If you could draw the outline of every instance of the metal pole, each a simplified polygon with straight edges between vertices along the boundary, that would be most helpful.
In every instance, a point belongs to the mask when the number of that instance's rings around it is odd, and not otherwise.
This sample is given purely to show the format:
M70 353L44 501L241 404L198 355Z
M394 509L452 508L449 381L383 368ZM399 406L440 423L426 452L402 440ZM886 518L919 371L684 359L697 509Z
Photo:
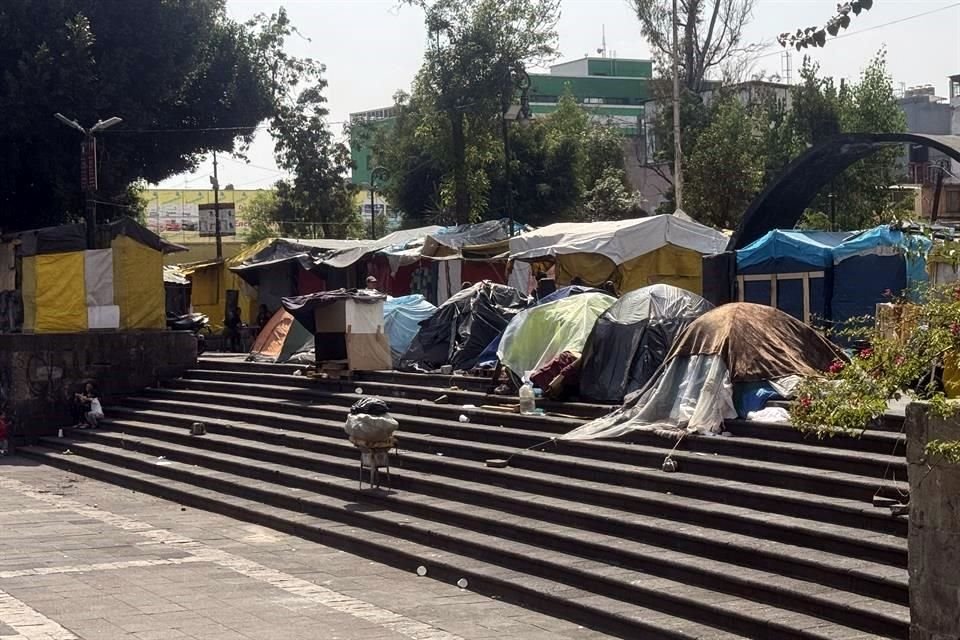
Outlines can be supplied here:
M504 154L505 205L506 212L509 223L509 228L508 235L512 237L514 228L513 215L512 188L511 182L512 178L511 169L507 115L513 96L513 89L514 85L512 77L508 70L505 80L505 84L501 98L501 130L503 142Z
M213 166L214 174L213 179L214 197L216 252L216 256L218 260L222 259L222 247L221 226L219 202L219 192L218 169L216 153L214 150L213 155Z
M679 72L679 52L677 0L673 0L673 113L674 135L674 181L676 210L682 209L682 195L683 187L680 109Z
M96 195L98 184L96 149L96 142L94 137L90 132L85 132L85 138L81 145L82 162L87 164L88 183L83 187L87 249L91 250L95 249L96 225Z
M375 218L375 201L374 178L373 173L371 173L370 192L371 220L371 224L370 229L371 239L376 239Z

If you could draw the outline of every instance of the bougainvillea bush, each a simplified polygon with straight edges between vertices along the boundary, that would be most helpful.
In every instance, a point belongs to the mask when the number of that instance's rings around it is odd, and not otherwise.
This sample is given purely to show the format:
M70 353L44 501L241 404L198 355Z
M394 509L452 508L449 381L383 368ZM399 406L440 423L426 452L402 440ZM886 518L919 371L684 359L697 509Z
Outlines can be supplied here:
M954 411L953 405L945 400L941 374L944 364L960 355L960 285L930 286L914 291L911 300L890 298L895 306L890 320L884 323L852 322L841 333L849 344L860 345L848 351L848 358L836 360L824 377L807 379L798 386L791 412L792 423L803 431L821 437L842 433L854 435L868 428L883 416L890 399L910 398L929 401L936 412L945 415ZM941 448L937 455L949 459L954 443L932 443L934 449ZM954 455L960 455L958 447Z

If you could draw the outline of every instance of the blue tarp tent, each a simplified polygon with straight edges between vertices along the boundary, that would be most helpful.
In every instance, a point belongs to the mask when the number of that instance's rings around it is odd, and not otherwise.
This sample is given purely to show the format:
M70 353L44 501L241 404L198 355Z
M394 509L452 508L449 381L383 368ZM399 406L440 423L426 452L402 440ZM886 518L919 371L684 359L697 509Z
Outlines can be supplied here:
M740 301L773 306L806 323L831 317L830 309L833 260L833 249L855 234L851 232L800 231L796 230L773 230L736 253L738 295Z
M384 304L384 331L389 341L394 367L398 365L399 360L406 351L419 330L421 321L431 317L436 311L436 307L419 294L415 294L395 298L389 297Z
M834 281L831 304L833 322L842 323L854 317L875 316L876 304L890 301L890 296L908 292L913 285L927 281L926 266L926 255L931 245L930 240L924 236L906 233L897 228L884 225L858 233L833 249Z

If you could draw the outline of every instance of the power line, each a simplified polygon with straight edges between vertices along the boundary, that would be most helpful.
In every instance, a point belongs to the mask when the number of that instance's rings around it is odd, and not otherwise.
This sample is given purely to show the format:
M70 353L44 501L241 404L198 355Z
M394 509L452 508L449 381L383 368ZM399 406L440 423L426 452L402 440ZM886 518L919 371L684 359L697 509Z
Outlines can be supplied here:
M271 129L269 124L254 125L227 127L209 127L187 128L147 129L112 129L101 132L101 135L106 132L122 134L166 133L196 133L226 131L244 131L251 130L258 131ZM342 124L346 124L348 120L324 122L327 126Z
M960 1L955 3L924 12L904 17L885 23L854 31L850 31L833 37L830 41L854 36L898 24L955 8L960 7ZM782 54L780 49L776 51L758 56L754 59L760 59Z

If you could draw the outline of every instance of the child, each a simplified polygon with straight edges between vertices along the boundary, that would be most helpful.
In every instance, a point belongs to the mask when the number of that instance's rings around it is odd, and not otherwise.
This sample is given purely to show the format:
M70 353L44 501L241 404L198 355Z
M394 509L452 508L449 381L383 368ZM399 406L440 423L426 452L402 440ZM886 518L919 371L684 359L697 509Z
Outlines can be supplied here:
M83 394L77 394L77 399L84 410L83 415L83 421L76 427L80 429L97 428L99 420L103 419L104 415L99 395L95 386L91 383L86 383Z
M0 456L7 455L9 450L8 442L10 427L9 423L7 420L6 414L4 410L0 408Z

